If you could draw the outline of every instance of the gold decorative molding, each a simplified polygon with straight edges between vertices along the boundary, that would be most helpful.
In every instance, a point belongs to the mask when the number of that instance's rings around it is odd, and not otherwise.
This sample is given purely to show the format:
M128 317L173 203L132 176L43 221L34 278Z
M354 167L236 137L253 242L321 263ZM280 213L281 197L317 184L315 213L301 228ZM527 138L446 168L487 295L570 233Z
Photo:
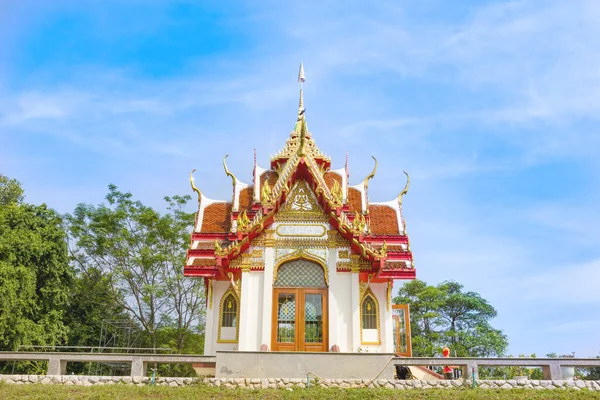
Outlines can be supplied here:
M360 255L356 254L352 254L350 255L351 261L351 272L354 273L359 273L360 271Z
M339 250L338 253L338 258L343 259L348 259L350 258L349 251L347 250Z
M337 262L336 265L336 269L338 270L342 269L343 270L351 270L351 263L349 262Z
M305 213L307 214L276 214L274 217L274 222L320 222L325 223L329 222L329 217L324 213L315 214L311 214Z
M329 248L333 249L343 247L341 248L346 248L350 247L350 243L344 238L341 236L337 230L328 230L328 240L327 244L328 248Z
M275 242L275 246L279 248L296 248L300 247L317 248L326 248L328 245L328 241L324 239L300 239L282 238L278 238Z
M275 237L275 231L272 229L266 229L264 235L264 246L267 247L274 247L276 242Z
M253 258L262 258L263 256L263 250L261 249L255 249L251 252L250 257Z

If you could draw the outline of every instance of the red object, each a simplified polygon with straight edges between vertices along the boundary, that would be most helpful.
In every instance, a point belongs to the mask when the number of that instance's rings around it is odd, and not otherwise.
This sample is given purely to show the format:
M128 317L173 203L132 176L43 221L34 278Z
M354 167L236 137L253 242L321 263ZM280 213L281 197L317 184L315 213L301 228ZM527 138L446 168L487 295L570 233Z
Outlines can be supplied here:
M450 351L448 347L444 347L443 352L442 350L443 356L443 357L448 358L450 353ZM443 369L443 373L451 373L453 370L453 368L448 366L444 366Z

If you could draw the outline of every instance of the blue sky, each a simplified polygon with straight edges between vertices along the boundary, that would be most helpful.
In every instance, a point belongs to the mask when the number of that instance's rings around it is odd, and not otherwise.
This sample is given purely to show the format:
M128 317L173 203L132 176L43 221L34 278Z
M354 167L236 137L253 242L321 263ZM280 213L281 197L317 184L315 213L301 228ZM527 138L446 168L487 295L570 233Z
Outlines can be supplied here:
M319 147L332 157L334 169L342 167L349 152L351 184L359 183L371 170L373 154L381 164L369 188L371 201L393 200L404 186L403 169L411 174L413 184L403 203L419 278L432 284L453 278L488 299L500 312L493 325L504 330L510 340L509 352L543 355L552 352L594 356L600 353L600 229L600 51L600 2L547 0L514 2L425 0L361 2L357 1L294 2L144 1L23 1L0 4L0 172L23 182L29 202L45 203L61 212L69 212L80 202L100 203L112 182L149 205L161 208L164 195L189 193L188 172L195 167L197 184L210 198L228 199L232 188L220 165L227 152L229 168L242 180L250 183L254 148L263 167L283 145L295 121L298 100L297 69L301 59L306 69L305 100L308 124Z

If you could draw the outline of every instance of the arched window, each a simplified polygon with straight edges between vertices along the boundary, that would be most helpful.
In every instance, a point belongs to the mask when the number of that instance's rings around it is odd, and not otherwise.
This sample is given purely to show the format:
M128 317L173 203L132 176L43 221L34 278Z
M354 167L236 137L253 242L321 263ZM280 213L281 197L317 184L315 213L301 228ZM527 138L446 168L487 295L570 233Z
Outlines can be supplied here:
M236 327L237 319L237 300L231 292L223 299L224 306L222 309L221 327Z
M377 329L377 310L376 303L372 296L368 295L363 299L362 308L362 329Z
M379 309L377 300L371 291L369 290L363 297L361 304L361 342L364 344L380 344L379 325Z
M237 297L233 290L230 287L224 294L221 300L220 305L219 323L218 342L229 343L238 341L238 326L239 306L239 302Z

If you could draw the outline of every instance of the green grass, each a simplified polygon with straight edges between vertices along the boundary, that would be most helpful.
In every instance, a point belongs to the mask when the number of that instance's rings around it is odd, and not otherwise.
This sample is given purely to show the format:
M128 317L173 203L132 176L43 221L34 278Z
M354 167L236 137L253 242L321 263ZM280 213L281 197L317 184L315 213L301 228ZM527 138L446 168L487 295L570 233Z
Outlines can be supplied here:
M600 392L596 392L584 390L536 390L518 389L508 390L460 389L416 389L404 390L382 389L329 389L317 388L288 390L284 389L272 389L258 390L217 388L200 385L173 388L169 387L157 387L125 385L96 386L90 387L34 384L20 385L0 384L0 399L103 399L110 400L125 399L129 400L142 399L217 399L221 400L232 399L358 399L438 399L442 400L475 399L495 399L499 400L530 399L534 400L551 399L600 399Z

